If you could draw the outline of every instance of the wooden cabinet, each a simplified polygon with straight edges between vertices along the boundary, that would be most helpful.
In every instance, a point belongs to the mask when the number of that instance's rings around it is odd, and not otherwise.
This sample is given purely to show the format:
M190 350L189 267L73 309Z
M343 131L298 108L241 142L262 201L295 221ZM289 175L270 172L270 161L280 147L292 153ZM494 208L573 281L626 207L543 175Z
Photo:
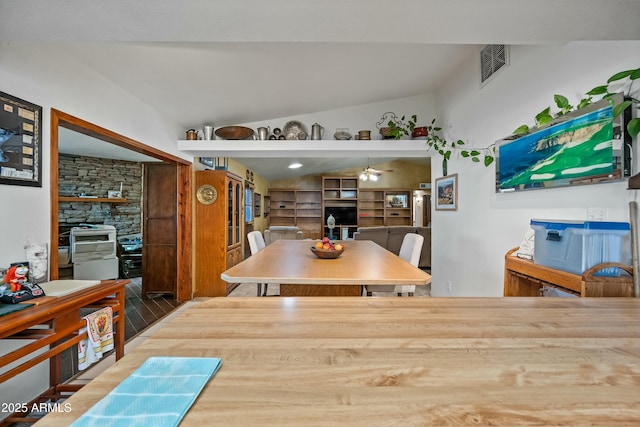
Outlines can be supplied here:
M633 280L631 267L613 263L598 264L580 275L554 269L537 264L531 261L512 256L517 248L508 251L505 257L504 296L541 296L542 287L549 286L580 297L633 297ZM613 266L617 266L626 271L630 275L620 276L596 276L595 274L602 269Z
M304 238L316 239L321 237L322 209L321 191L317 190L300 190L296 189L286 190L275 189L270 191L269 198L270 211L269 216L270 220L269 224L276 226L298 226L303 233Z
M409 226L413 225L412 211L412 192L409 190L399 190L382 189L378 190L359 190L358 197L358 227L384 226Z
M215 171L207 170L196 172L196 196L195 221L196 239L195 246L196 268L196 296L226 296L228 292L226 283L219 276L227 269L242 261L243 184L241 178L226 171Z

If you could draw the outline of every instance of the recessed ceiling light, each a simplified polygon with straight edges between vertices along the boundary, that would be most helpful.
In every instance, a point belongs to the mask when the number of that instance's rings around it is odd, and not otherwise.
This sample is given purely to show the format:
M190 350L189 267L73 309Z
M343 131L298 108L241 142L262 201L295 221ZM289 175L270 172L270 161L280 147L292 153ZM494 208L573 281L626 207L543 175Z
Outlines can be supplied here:
M293 163L289 165L288 168L295 169L299 168L303 166L301 163Z

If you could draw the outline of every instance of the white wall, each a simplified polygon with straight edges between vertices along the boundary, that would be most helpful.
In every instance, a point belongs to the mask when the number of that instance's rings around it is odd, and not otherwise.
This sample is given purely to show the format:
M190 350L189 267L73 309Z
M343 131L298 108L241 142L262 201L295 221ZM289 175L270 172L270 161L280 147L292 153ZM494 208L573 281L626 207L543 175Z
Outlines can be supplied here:
M62 55L51 45L27 45L12 43L0 43L0 91L43 107L42 126L42 188L0 185L0 198L3 202L0 211L0 266L6 267L11 262L25 260L24 245L27 240L34 242L49 242L50 234L50 109L54 108L88 121L180 157L187 158L177 151L177 141L183 133L182 127L174 126L147 106L66 55ZM0 386L0 402L27 402L36 395L45 390L48 385L48 369L43 363L37 367ZM0 355L5 354L16 344L4 341L0 347ZM20 341L19 345L26 345L26 341ZM0 414L1 419L9 414Z
M339 109L258 122L247 123L243 126L254 128L262 126L278 127L282 128L290 120L298 120L307 126L309 132L311 132L311 127L314 123L318 123L325 128L323 138L329 140L334 139L333 135L337 128L348 128L352 135L361 130L372 130L371 139L380 139L376 123L380 121L385 112L394 112L400 119L403 115L407 118L416 113L418 125L428 125L435 114L435 96L431 94L423 94L410 97L396 99Z
M54 108L180 157L190 159L177 151L177 140L183 136L183 128L171 124L148 106L67 55L62 53L52 45L38 44L34 45L2 42L0 46L0 91L43 107L42 124L42 188L0 185L0 199L4 207L0 212L0 266L8 266L10 262L24 260L24 245L27 239L36 242L49 242L50 206L49 190L50 158L50 109Z
M432 245L433 269L432 296L502 296L504 255L509 249L518 245L527 230L530 218L563 219L586 219L589 207L605 207L611 221L629 221L628 201L638 199L637 192L626 190L627 182L498 194L494 190L495 167L486 168L461 158L456 158L449 162L448 173L459 173L459 207L457 212L434 211ZM463 139L473 147L484 147L509 134L521 124L534 125L534 116L548 106L554 107L553 94L564 94L575 105L584 93L607 80L615 72L640 67L640 42L581 42L566 45L540 46L511 46L511 65L497 74L491 82L480 89L478 56L472 57L455 73L437 95L436 103L440 122L450 138ZM441 163L433 159L432 180L442 175ZM639 172L636 166L632 173ZM448 292L448 281L452 290Z

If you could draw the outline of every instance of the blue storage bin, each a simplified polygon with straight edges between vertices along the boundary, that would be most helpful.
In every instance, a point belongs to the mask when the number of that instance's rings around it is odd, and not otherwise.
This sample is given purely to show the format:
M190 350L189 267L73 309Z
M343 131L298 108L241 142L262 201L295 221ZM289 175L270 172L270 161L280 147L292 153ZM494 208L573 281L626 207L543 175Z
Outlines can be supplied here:
M581 274L588 269L600 263L607 262L616 262L631 265L630 246L630 224L623 222L584 221L557 221L532 219L530 224L535 233L534 244L534 263L577 274ZM608 276L615 276L620 275L620 268L609 268L601 271L595 275Z

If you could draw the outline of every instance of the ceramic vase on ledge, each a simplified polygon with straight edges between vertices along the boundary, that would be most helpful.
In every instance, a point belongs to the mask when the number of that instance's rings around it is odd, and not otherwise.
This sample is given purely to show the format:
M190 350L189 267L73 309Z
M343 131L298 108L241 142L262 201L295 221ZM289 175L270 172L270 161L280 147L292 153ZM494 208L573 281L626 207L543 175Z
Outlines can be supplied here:
M421 127L415 127L411 135L412 139L425 139L428 135L428 128L425 126Z

